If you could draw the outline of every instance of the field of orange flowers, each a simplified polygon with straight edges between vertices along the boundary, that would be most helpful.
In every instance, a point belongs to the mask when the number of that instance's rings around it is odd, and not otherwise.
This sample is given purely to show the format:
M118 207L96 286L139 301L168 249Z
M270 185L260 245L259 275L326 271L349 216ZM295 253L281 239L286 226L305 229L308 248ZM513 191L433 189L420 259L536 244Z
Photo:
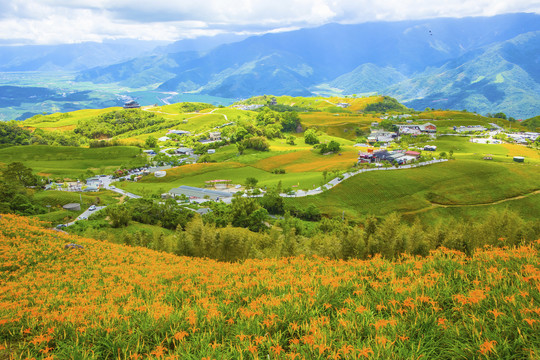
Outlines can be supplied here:
M260 160L252 166L266 171L270 171L277 168L283 168L288 173L301 173L315 171L349 170L356 162L358 157L358 150L345 149L338 154L326 155L321 155L310 150L304 150L286 153L268 157Z
M537 359L540 355L540 243L514 248L485 248L470 258L459 252L440 249L425 258L404 257L393 262L377 257L367 260L336 261L303 257L246 261L242 263L221 263L211 260L179 257L142 248L122 246L73 236L45 228L36 220L9 215L0 216L0 359L44 359L258 359L472 359L476 358ZM64 247L71 243L82 245L82 249Z

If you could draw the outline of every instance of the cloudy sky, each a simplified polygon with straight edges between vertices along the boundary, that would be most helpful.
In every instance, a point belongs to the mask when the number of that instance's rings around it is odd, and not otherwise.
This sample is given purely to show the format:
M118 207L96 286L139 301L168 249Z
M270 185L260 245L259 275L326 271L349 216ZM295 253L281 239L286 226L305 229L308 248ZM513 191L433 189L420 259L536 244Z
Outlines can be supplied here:
M224 33L253 34L322 25L329 22L356 23L377 20L397 20L442 17L488 16L516 12L531 12L540 13L540 0L479 0L473 1L453 0L293 0L81 0L0 0L0 43L23 44L52 44L88 41L101 41L105 39L131 38L149 40L165 40L170 41Z

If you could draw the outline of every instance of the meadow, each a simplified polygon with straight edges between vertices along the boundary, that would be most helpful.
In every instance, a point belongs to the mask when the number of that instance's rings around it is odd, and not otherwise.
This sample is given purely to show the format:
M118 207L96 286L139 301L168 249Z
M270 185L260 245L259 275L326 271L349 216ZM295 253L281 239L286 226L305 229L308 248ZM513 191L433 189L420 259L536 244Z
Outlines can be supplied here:
M167 175L162 178L157 178L149 176L144 178L138 182L127 182L119 183L118 186L130 192L143 195L150 194L164 193L175 187L182 185L186 185L198 187L204 187L206 181L219 179L231 180L233 184L244 184L247 177L254 177L259 181L257 187L276 187L281 180L283 188L291 186L312 188L320 185L322 178L321 173L315 172L276 174L255 167L240 163L232 162L226 162L221 164L212 163L185 165L167 171Z
M437 150L436 155L442 152L448 152L453 151L453 156L458 159L481 160L488 154L493 158L492 162L501 162L512 163L514 156L525 156L525 164L536 165L540 165L540 151L535 149L515 144L483 144L473 143L469 141L469 137L453 136L442 136L430 144L437 146ZM431 152L424 152L425 155Z
M501 248L486 246L470 256L442 248L425 257L403 256L392 261L376 256L368 260L337 261L315 257L295 257L227 263L204 259L180 257L143 248L118 245L46 229L34 219L2 214L0 223L0 358L71 359L139 358L164 359L456 359L536 359L540 354L540 288L540 242L514 247L505 245L505 238L499 240ZM66 249L65 244L80 244L83 249Z
M524 195L531 195L530 201L534 200L532 208L522 207L520 213L535 217L540 211L540 194L531 194L540 189L538 181L538 167L521 164L467 160L455 160L414 169L387 171L375 171L360 174L344 181L332 189L319 195L286 200L304 208L310 204L316 205L323 213L334 216L344 215L354 220L367 215L383 216L395 211L403 214L416 213L422 214L421 210L427 211L440 207L484 205Z
M47 207L48 213L37 215L35 216L41 220L50 222L54 224L66 223L74 219L91 205L109 205L119 203L121 195L115 192L108 190L102 190L98 192L81 193L62 191L39 191L34 194L34 199L39 205ZM81 211L72 211L61 208L68 203L81 203Z
M87 120L104 113L121 110L121 107L111 107L113 108L95 109L88 109L75 111L67 113L57 113L49 115L39 115L22 122L23 126L30 128L38 128L46 130L63 130L65 131L74 129L80 120Z
M31 145L29 146L19 146L0 149L0 165L15 162L22 162L26 166L32 168L34 172L40 175L54 178L58 177L62 178L64 177L73 179L86 177L84 174L89 170L97 174L110 173L122 166L126 166L135 167L144 165L147 160L143 157L139 156L141 149L136 147L128 147L122 146L102 148L91 148L56 146L49 146Z

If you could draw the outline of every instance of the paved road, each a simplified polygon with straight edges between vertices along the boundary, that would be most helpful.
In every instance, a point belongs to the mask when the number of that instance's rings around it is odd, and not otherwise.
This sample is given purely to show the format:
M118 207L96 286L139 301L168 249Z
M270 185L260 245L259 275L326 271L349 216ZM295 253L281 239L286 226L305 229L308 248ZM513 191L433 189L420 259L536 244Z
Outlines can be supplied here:
M77 221L86 219L91 215L106 208L106 206L96 206L96 209L94 210L90 210L88 209L81 214L75 219L71 222L65 224L66 226L70 226L74 224Z
M353 172L345 173L342 175L343 179L335 178L331 180L326 184L321 186L328 190L332 188L337 185L344 180L351 177L365 172L376 171L386 171L406 169L414 168L442 162L449 161L446 159L441 159L437 160L433 160L420 163L416 164L407 165L403 165L398 167L390 167L386 168L384 167L363 169ZM319 187L318 188L311 190L306 191L300 190L291 195L283 193L279 196L286 197L302 197L316 195L322 193L324 190Z
M114 186L113 183L118 181L117 179L113 179L111 176L107 176L100 179L105 189L113 191L130 198L141 198L141 196L130 193L122 189L119 189Z

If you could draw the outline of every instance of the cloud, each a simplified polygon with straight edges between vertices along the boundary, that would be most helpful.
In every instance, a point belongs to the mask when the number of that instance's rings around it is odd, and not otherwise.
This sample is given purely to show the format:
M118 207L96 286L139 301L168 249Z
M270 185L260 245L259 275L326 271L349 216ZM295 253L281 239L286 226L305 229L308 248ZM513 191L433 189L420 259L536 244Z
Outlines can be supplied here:
M226 0L151 0L5 0L0 3L0 41L10 41L14 39L22 39L36 43L65 43L120 38L172 40L229 32L248 33L258 33L310 26L316 26L331 22L354 23L378 20L399 20L441 17L487 16L512 12L540 12L540 3L536 0L478 0L474 2L464 2L460 0L441 0L437 2L430 0L389 0L376 2L363 0L237 0L233 3Z

